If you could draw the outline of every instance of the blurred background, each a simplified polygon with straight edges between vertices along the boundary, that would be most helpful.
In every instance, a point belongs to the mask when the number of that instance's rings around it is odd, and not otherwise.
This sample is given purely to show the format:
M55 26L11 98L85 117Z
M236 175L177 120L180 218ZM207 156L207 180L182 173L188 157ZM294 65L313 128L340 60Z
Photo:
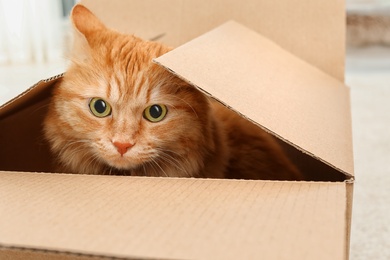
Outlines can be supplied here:
M390 259L390 116L390 0L346 0L347 23L347 40L345 82L351 89L351 97L356 181L354 193L351 245L351 260L368 259ZM0 0L0 106L38 81L65 72L67 64L66 58L70 48L71 32L68 16L71 8L78 0Z
M72 32L69 20L69 14L73 6L78 0L0 0L0 104L4 103L39 80L53 76L64 72L66 68L67 56L71 43Z
M351 97L355 170L355 182L351 240L351 260L376 259L390 259L390 125L390 0L347 0L347 44L345 78L346 83L351 89Z

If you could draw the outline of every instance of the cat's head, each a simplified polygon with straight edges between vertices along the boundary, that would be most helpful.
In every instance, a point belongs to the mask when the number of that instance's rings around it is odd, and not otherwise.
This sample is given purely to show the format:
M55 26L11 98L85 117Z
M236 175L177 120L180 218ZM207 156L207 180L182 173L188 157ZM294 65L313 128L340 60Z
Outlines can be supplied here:
M71 64L62 81L55 89L48 115L45 121L45 134L50 143L52 149L59 157L66 170L82 173L104 174L99 171L129 171L141 175L158 175L181 176L190 176L201 166L202 146L212 145L212 140L208 133L211 124L208 99L196 89L153 63L152 60L170 50L160 43L145 41L131 35L124 35L107 28L84 6L77 5L73 10L71 15L77 38L71 60ZM186 169L181 168L187 163ZM177 173L170 173L176 169Z

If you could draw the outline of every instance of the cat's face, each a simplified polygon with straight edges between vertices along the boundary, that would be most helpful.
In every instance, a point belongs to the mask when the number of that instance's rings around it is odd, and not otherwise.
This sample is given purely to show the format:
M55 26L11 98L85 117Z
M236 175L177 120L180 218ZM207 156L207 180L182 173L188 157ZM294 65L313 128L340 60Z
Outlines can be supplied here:
M186 161L194 148L208 142L203 134L209 123L209 105L207 99L195 89L163 69L152 63L152 59L165 53L169 49L157 43L146 42L132 36L119 34L107 29L93 19L86 20L73 14L73 20L76 27L84 37L85 41L81 49L83 53L73 55L72 63L62 82L54 92L52 105L45 123L45 131L53 150L59 155L62 162L71 168L90 173L94 169L101 170L103 165L119 170L145 170L146 165L159 171L178 165L179 160ZM182 174L191 175L187 171Z

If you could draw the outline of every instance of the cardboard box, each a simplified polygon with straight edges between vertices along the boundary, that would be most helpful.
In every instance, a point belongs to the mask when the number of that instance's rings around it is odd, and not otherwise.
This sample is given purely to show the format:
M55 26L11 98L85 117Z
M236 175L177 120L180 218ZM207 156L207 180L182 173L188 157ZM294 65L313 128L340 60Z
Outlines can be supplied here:
M60 259L118 258L159 259L348 259L353 185L353 162L349 90L343 83L344 2L339 0L323 2L319 1L241 1L92 1L82 1L108 25L123 31L133 31L146 38L155 38L173 45L188 42L154 61L217 99L249 120L278 137L294 160L304 172L310 174L312 181L302 182L102 176L38 173L52 171L51 156L42 137L41 126L52 89L62 76L41 81L26 92L0 107L0 259L49 258Z

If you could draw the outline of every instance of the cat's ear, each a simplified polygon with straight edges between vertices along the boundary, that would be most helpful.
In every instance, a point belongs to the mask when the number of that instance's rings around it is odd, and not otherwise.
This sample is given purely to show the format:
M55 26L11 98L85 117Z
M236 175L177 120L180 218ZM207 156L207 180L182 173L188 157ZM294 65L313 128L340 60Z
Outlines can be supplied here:
M76 30L82 34L83 34L85 38L89 41L90 36L91 37L102 30L105 30L106 28L102 22L88 9L84 6L79 4L73 8L71 15L71 19Z
M77 4L73 9L71 13L71 20L73 24L74 29L73 40L73 45L71 55L72 61L85 61L90 59L91 55L91 51L93 47L93 43L94 35L99 36L101 31L107 29L94 14L88 9L82 5Z

